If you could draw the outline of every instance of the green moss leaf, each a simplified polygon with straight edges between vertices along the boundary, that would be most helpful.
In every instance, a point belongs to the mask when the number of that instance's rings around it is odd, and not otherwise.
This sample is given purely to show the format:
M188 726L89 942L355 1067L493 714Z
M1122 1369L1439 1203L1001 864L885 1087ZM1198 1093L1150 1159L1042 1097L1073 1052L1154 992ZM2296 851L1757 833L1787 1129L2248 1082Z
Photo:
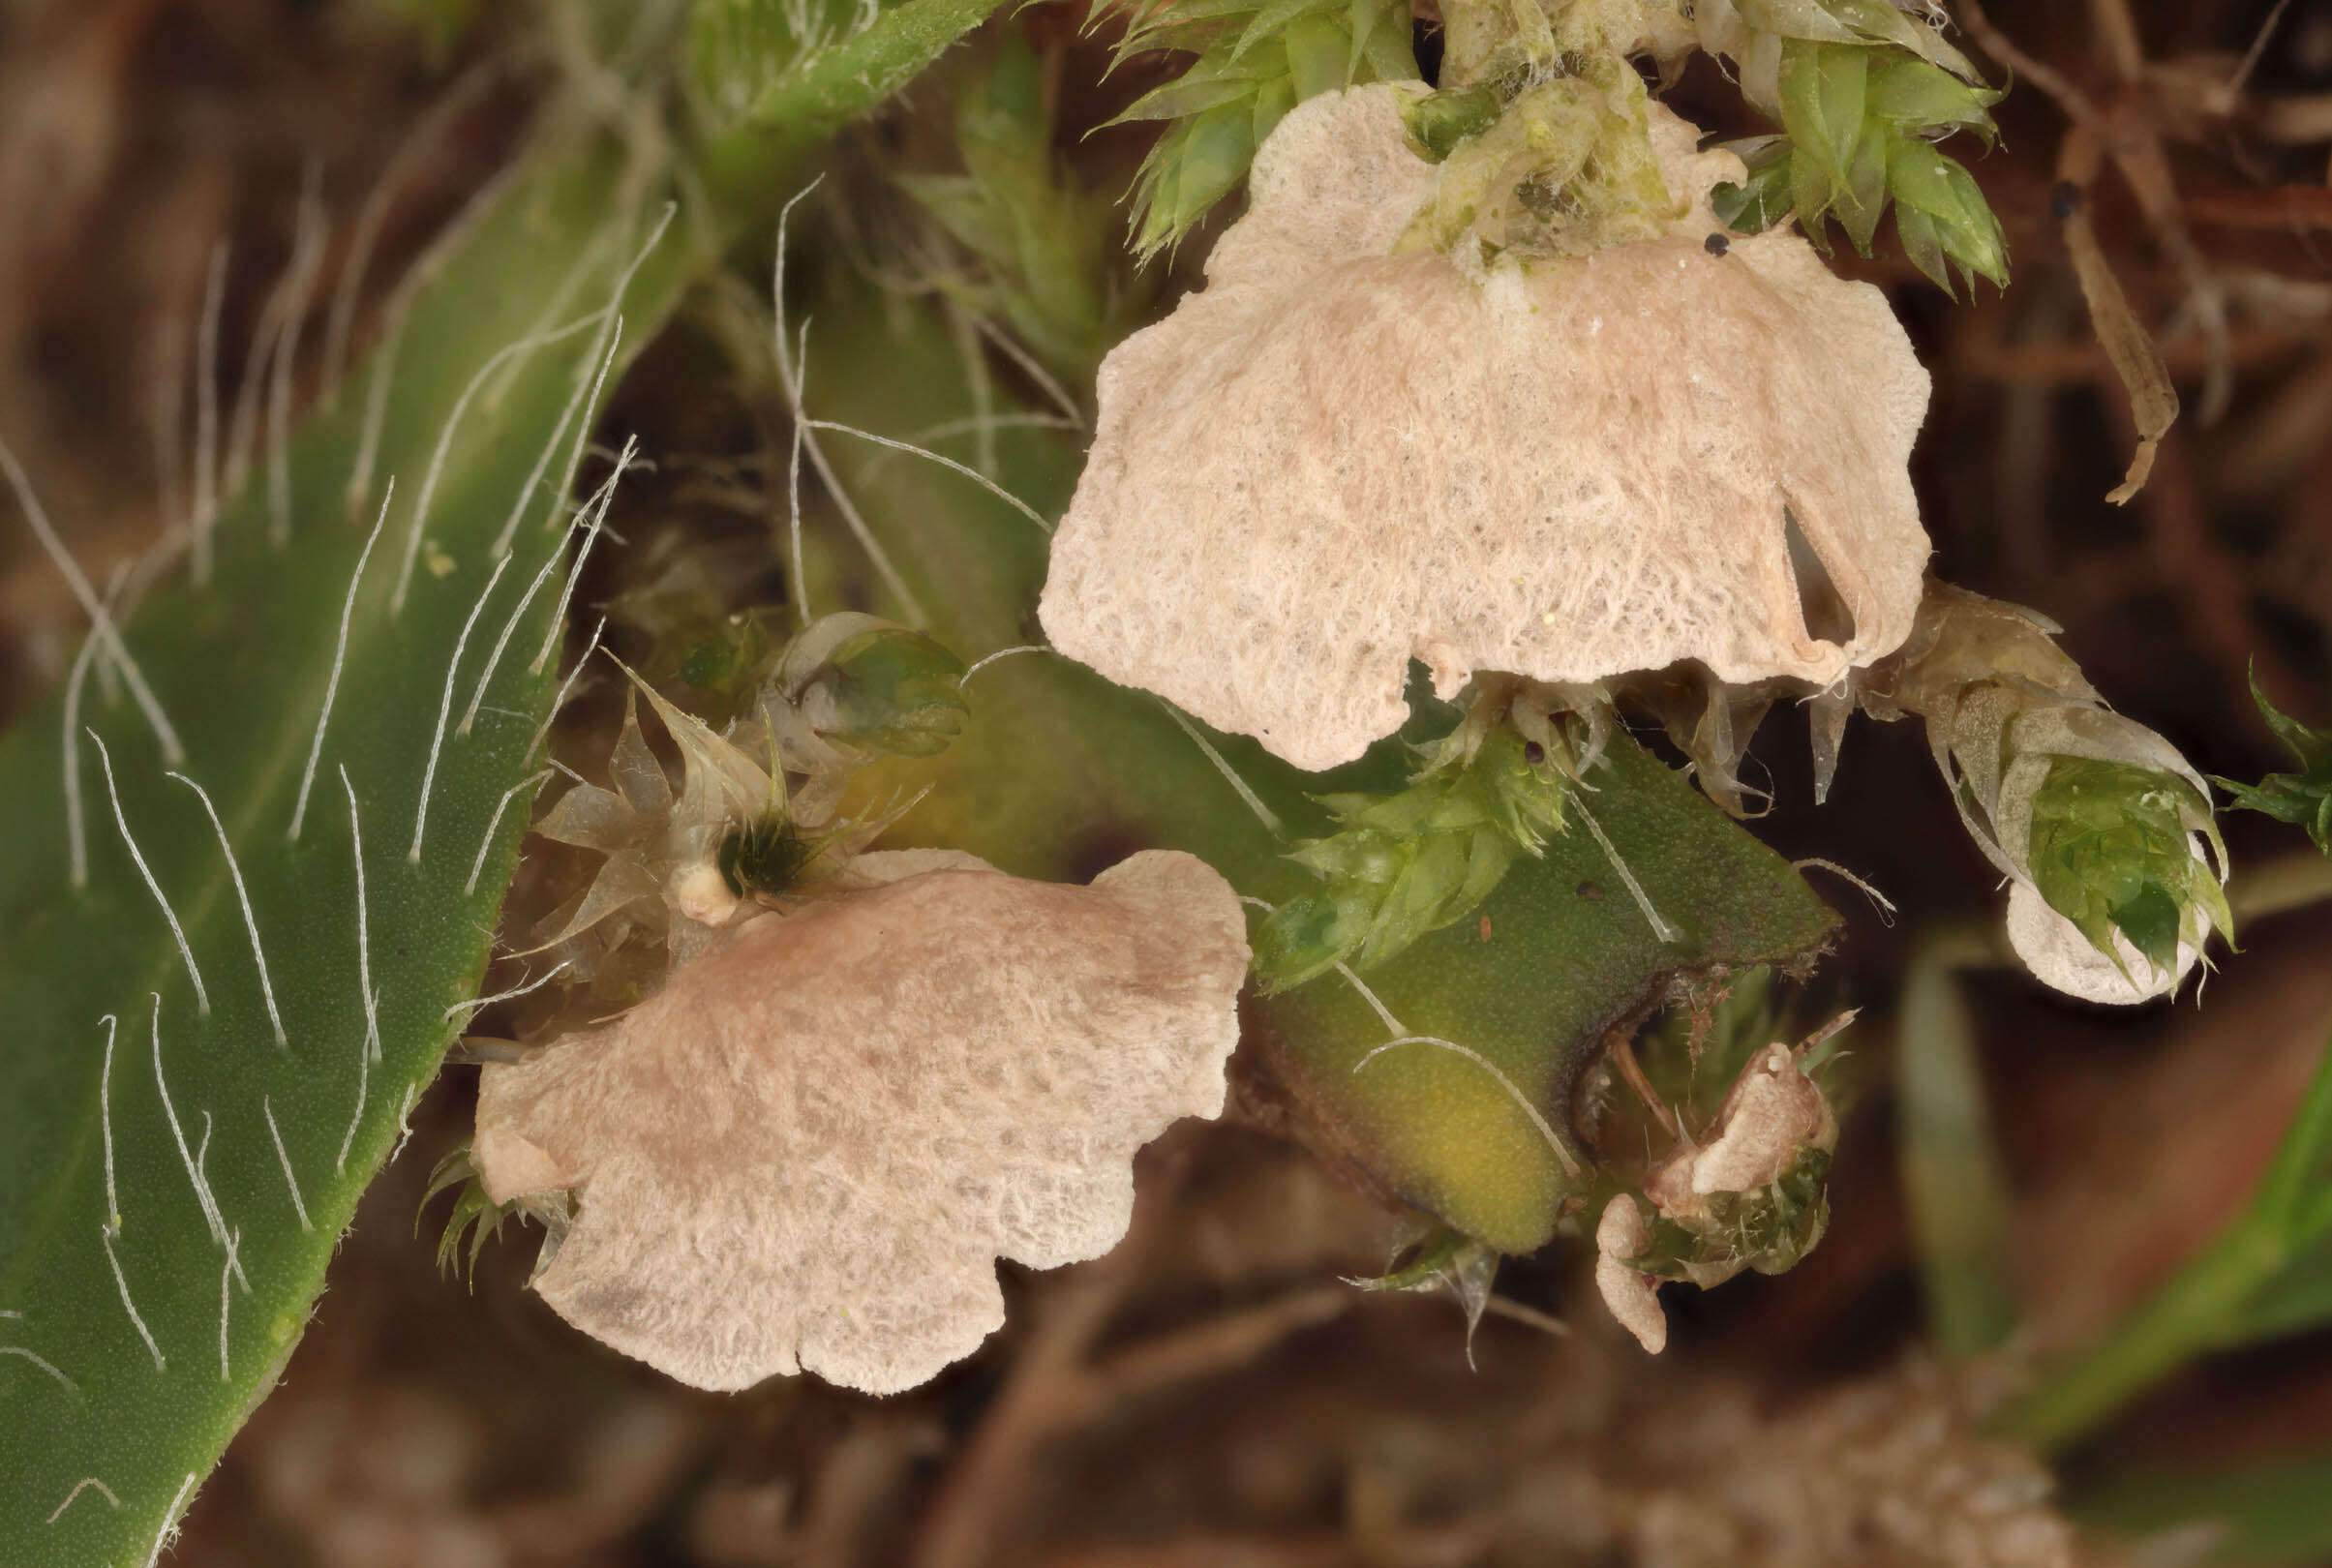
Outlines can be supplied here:
M2208 822L2209 807L2185 781L2141 766L2059 756L2033 800L2028 855L2035 885L2051 907L2072 921L2100 951L2111 955L2116 930L2161 970L2174 968L2179 943L2196 946L2211 927L2230 933L2232 924L2218 879L2189 845L2196 821Z
M2332 729L2316 730L2278 710L2259 686L2255 672L2251 679L2252 697L2271 730L2300 765L2299 771L2269 774L2256 786L2218 777L2212 781L2232 794L2236 806L2265 814L2306 829L2320 852L2332 857Z
M1931 134L1943 130L1966 130L1980 135L1989 146L1997 136L1988 111L2005 94L1965 80L1936 65L1910 55L1883 54L1871 65L1867 84L1869 116L1903 132Z
M1760 233L1786 218L1793 208L1795 181L1791 144L1786 137L1774 136L1738 145L1733 149L1743 157L1748 172L1740 184L1722 183L1711 191L1712 207L1718 219L1739 233Z
M1155 49L1182 50L1198 56L1181 76L1143 95L1120 119L1173 121L1143 162L1134 189L1134 250L1145 261L1175 244L1244 179L1257 148L1289 107L1311 96L1371 80L1412 80L1419 75L1408 44L1409 13L1406 0L1205 0L1168 7L1143 7L1126 2L1099 10L1129 17L1117 59Z
M1845 186L1863 132L1870 50L1857 46L1824 45L1794 41L1784 45L1780 75L1781 105L1784 128L1804 160L1818 166L1833 187Z
M1974 178L1965 167L1919 137L1896 135L1891 138L1888 156L1888 186L1901 213L1915 213L1923 240L1966 271L2006 288L2009 277L2005 236ZM1936 278L1938 269L1922 262L1923 270ZM1905 229L1907 251L1913 249L1909 229ZM1948 289L1948 280L1937 278Z

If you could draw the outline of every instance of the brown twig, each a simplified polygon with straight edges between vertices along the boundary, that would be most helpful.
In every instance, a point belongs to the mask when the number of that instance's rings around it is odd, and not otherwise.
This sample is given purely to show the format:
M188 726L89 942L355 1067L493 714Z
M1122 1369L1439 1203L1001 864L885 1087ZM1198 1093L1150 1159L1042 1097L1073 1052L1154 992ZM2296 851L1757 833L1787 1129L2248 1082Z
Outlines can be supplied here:
M1482 1561L1498 1541L1494 1522L1468 1518L1445 1523L1408 1526L1369 1543L1365 1553L1343 1532L1263 1535L1193 1534L1173 1541L1144 1545L1102 1545L1074 1550L1047 1559L1046 1568L1352 1568L1364 1562L1372 1568L1460 1568Z
M2218 422L2231 398L2233 381L2232 345L2225 293L2188 230L2168 160L2143 90L2145 61L2135 22L2124 0L2091 0L2092 19L2105 53L2112 61L2122 91L2109 113L2068 77L2019 48L1991 22L1979 0L1960 0L1959 15L1968 32L1987 53L2031 80L2056 102L2073 125L2060 163L2060 178L2084 192L2092 184L2100 156L2108 156L2138 203L2151 231L2181 276L2207 348L2204 391L2198 417L2206 426ZM2120 317L2134 321L2115 283L2102 295L2098 286L2112 280L2101 255L2085 262L2084 250L2096 251L2083 201L2065 220L2068 242L2100 332L2137 407L2142 445L2117 498L2126 499L2143 484L2151 448L2146 431L2161 409L2160 387L2147 381L2141 356L2132 356ZM2148 347L2155 367L2161 354Z
M1084 1406L1076 1413L1079 1420L1091 1420L1123 1402L1159 1390L1243 1366L1292 1334L1339 1317L1360 1298L1351 1288L1339 1284L1304 1289L1256 1307L1225 1313L1183 1331L1163 1335L1098 1362L1079 1381Z
M1162 1212L1186 1175L1191 1159L1186 1144L1148 1163L1149 1184L1127 1238L1106 1256L1070 1271L1048 1291L1007 1381L930 1505L911 1558L916 1568L980 1568L990 1556L996 1539L1025 1493L1030 1458L1052 1435L1083 1419L1087 1402L1085 1358L1128 1290L1163 1224Z
M2263 684L2276 691L2304 690L2300 678L2274 648L2256 638L2247 600L2247 589L2240 571L2212 542L2198 483L2187 443L2173 438L2162 445L2155 481L2146 494L2147 542L2161 585L2186 597L2199 641L2211 651L2229 701L2238 712L2250 707L2240 672L2255 666Z
M1316 1286L1167 1333L1095 1361L1090 1353L1165 1231L1165 1221L1191 1163L1195 1146L1184 1143L1146 1165L1144 1189L1129 1237L1106 1257L1069 1272L1045 1299L1008 1381L930 1506L911 1559L917 1568L977 1568L993 1559L999 1539L1027 1493L1032 1462L1046 1443L1147 1394L1243 1366L1290 1335L1340 1315L1358 1298L1344 1285Z
M1979 0L1960 0L1956 10L1963 28L1984 52L2042 90L2075 122L2102 125L2103 116L2093 100L2063 74L2021 49L1991 22Z
M1616 1035L1607 1040L1608 1055L1622 1079L1646 1108L1655 1117L1671 1138L1681 1136L1681 1130L1675 1114L1656 1095L1633 1051L1631 1041L1623 1035Z
M1119 1301L1127 1277L1120 1272L1107 1280L1087 1280L1041 1328L969 1452L961 1459L925 1524L914 1561L922 1568L976 1568L991 1559L1001 1527L1025 1491L1026 1468L1043 1445L1148 1394L1244 1366L1292 1334L1340 1316L1359 1298L1342 1285L1314 1287L1163 1335L1087 1366L1081 1357Z

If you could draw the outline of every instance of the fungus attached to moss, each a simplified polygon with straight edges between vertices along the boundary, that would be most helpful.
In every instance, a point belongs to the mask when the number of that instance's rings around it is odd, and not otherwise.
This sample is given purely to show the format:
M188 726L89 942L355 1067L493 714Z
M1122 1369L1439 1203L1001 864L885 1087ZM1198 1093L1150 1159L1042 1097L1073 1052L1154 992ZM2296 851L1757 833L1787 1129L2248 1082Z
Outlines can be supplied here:
M1671 200L1665 231L1581 254L1528 256L1441 230L1440 182L1454 176L1418 157L1404 138L1405 89L1379 85L1319 96L1292 110L1257 156L1251 211L1216 244L1205 289L1112 353L1101 372L1098 438L1056 540L1041 618L1059 649L1316 770L1349 760L1401 723L1408 662L1422 659L1446 696L1477 670L1578 683L1695 659L1727 682L1790 678L1822 686L1893 648L1910 631L1928 548L1904 466L1926 405L1927 379L1878 289L1835 278L1802 237L1772 230L1710 253L1709 189L1742 172L1730 153L1695 153L1693 128L1651 102L1644 130ZM1805 608L1832 593L1844 617L1836 626Z
M612 1022L561 1038L518 1065L484 1070L474 1150L487 1194L498 1203L555 1190L579 1199L572 1230L533 1285L570 1323L695 1387L735 1390L799 1369L874 1394L909 1389L973 1350L1004 1318L996 1258L1045 1268L1101 1255L1123 1236L1133 1206L1132 1154L1180 1116L1219 1114L1249 953L1241 907L1224 879L1190 855L1138 853L1081 888L1023 881L957 853L864 854L827 893L732 924L649 1001Z

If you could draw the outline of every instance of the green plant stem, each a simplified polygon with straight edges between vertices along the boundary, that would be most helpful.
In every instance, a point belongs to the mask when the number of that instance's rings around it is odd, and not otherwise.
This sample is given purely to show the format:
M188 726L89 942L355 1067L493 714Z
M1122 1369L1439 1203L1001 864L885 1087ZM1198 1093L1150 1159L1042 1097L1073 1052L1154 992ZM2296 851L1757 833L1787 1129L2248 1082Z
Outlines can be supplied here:
M2310 907L2332 898L2332 859L2310 850L2288 854L2243 870L2228 885L2228 901L2240 928L2247 921Z
M1898 1028L1897 1107L1900 1172L1920 1265L1932 1341L1944 1355L1957 1362L1997 1346L2013 1329L2018 1312L2007 1245L2011 1200L1984 1097L1972 1024L1953 971L1965 956L1965 944L1948 933L1914 959L1903 992Z
M2332 1129L2332 1051L2327 1051L2266 1175L2244 1213L2152 1295L2098 1340L2070 1358L1995 1418L1995 1432L2046 1453L2061 1451L2089 1433L2152 1384L2198 1354L2223 1346L2236 1337L2244 1309L2332 1220L2322 1199L2324 1147Z
M2099 1340L2051 1372L2038 1386L2004 1409L1993 1421L1994 1434L2051 1455L2077 1442L2159 1379L2218 1342L2228 1320L2288 1260L2288 1250L2272 1230L2246 1215Z

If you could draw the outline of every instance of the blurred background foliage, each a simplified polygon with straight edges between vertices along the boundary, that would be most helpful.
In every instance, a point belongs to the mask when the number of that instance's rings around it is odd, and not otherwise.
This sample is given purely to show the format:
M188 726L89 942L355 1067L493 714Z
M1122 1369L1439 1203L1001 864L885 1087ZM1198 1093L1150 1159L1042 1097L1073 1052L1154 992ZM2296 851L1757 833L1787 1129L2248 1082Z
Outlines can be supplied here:
M1748 766L1776 800L1755 830L1780 854L1846 865L1895 905L1834 892L1850 928L1818 994L1866 1010L1832 1077L1854 1089L1832 1172L1829 1235L1795 1272L1672 1297L1669 1355L1647 1361L1593 1306L1578 1244L1505 1265L1489 1299L1452 1257L1441 1295L1348 1291L1427 1237L1272 1136L1273 1107L1252 1097L1225 1126L1181 1128L1145 1157L1136 1232L1112 1258L1045 1277L1006 1270L1011 1322L982 1353L914 1397L872 1402L801 1379L723 1400L681 1391L571 1333L521 1288L530 1247L488 1247L469 1292L412 1227L432 1163L467 1134L469 1075L451 1071L414 1112L412 1143L366 1200L307 1342L191 1514L173 1562L257 1564L1307 1563L2046 1561L2039 1462L1972 1435L1983 1420L2047 1449L2085 1561L2332 1558L2332 1285L2322 1149L2282 1134L2311 1105L2332 1015L2324 866L2299 829L2256 812L2226 818L2244 950L2222 956L2205 1000L2108 1016L1997 968L1995 877L1958 831L1912 727L1856 725L1827 807L1813 809L1802 717L1769 720ZM2039 0L1952 34L1996 85L1996 148L1958 143L2015 260L2014 287L1942 295L1898 246L1837 247L1834 265L1887 287L1937 380L1915 468L1942 576L2052 615L2088 678L2219 778L2319 772L2320 743L2262 716L2248 682L2302 726L2332 718L2332 4ZM248 342L291 248L299 188L313 163L342 248L348 220L417 121L460 93L445 137L383 215L376 293L511 159L561 57L561 7L440 0L15 0L0 12L0 420L99 582L184 505L169 424L214 242L232 236L222 341ZM1125 17L1045 3L990 23L874 121L823 149L795 291L816 320L809 387L837 419L928 406L933 360L861 349L917 312L958 380L941 401L1021 412L924 439L1057 508L1102 351L1190 286L1227 207L1167 191L1197 227L1136 269L1126 218L1156 135L1138 107L1196 58L1217 61L1213 134L1241 168L1270 106L1236 41L1253 9L1216 7L1184 54L1127 53ZM636 433L658 465L579 599L608 608L618 648L719 704L721 676L788 591L782 479L795 430L783 382L738 344L765 340L767 236L743 241L735 293L701 292L616 394L601 435ZM2091 331L2066 224L2075 206L2187 402L2141 493L2107 504L2144 424ZM21 711L72 660L78 614L21 530L0 531L0 718ZM696 16L706 123L747 123L788 72L745 38L755 8L707 3ZM1283 52L1358 75L1439 58L1430 14L1388 43L1384 8L1309 7ZM893 453L833 441L837 477L872 517L994 505ZM888 590L864 555L833 549L834 494L812 475L802 588L821 608L877 602ZM1671 101L1728 137L1771 133L1711 61L1694 62ZM604 686L569 718L571 756L603 756L621 709ZM2319 827L2296 782L2273 796L2298 827ZM1021 658L976 681L1066 679ZM562 872L537 843L516 894ZM963 657L1032 640L1007 619ZM1131 845L1094 841L1079 876Z

